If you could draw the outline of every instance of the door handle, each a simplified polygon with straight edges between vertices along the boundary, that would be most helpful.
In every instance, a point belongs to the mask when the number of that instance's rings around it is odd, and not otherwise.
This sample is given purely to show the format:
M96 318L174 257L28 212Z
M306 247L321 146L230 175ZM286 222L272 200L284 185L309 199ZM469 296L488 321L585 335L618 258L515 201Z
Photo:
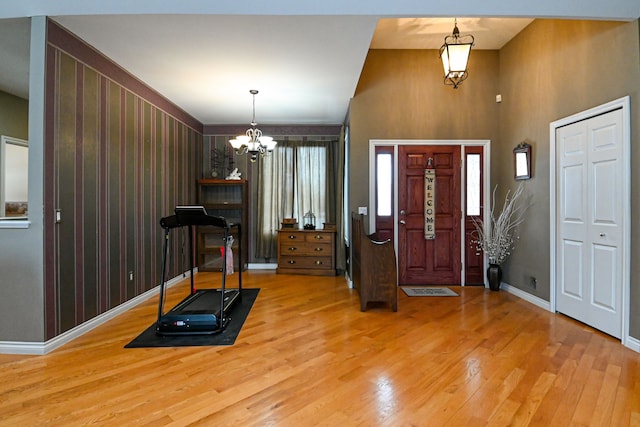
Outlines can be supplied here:
M402 225L405 225L406 224L405 220L401 220L398 222Z
M599 235L600 237L604 237L607 235L604 233L600 233Z

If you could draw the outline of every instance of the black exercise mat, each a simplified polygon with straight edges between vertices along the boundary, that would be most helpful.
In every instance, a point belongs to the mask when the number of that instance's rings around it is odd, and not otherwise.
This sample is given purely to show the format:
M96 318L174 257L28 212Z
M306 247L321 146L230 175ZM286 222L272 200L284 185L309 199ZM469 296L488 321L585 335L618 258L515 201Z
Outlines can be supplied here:
M232 307L231 313L227 314L230 319L226 327L222 332L216 334L206 335L161 336L157 335L155 331L156 326L155 322L131 342L124 347L127 348L164 347L199 346L223 346L233 345L258 295L260 289L256 288L242 289L242 299Z

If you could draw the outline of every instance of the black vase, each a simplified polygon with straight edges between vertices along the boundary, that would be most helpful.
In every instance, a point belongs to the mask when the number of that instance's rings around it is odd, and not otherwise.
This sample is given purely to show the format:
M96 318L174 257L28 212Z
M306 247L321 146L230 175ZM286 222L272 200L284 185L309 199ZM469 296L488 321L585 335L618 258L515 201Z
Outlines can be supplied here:
M501 268L499 264L489 264L487 271L487 279L489 283L490 290L494 291L498 291L500 288L502 277L502 272Z

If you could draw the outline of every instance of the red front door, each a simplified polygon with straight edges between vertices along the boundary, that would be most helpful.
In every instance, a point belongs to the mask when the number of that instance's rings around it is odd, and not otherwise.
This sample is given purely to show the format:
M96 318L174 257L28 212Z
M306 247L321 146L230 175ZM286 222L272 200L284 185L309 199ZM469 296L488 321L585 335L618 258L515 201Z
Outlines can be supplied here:
M400 285L461 285L461 146L416 146L404 145L398 147L398 235L398 259L399 281ZM425 192L425 170L429 164L429 158L436 175L435 202L435 239L425 239L425 212L424 208Z

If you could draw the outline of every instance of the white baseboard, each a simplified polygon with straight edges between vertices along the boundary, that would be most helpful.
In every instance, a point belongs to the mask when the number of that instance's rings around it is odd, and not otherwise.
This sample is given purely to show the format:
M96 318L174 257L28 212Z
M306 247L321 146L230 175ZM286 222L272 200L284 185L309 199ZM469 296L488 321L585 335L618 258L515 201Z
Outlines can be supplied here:
M45 342L0 341L0 354L44 355L79 337L89 331L134 307L159 293L159 285L117 306L112 309L93 318ZM179 282L190 276L189 271L168 281L166 285L169 288ZM193 272L197 272L196 268Z
M0 341L0 354L44 355L56 349L89 331L134 307L159 293L159 285L152 289L126 302L43 343L37 342ZM536 296L530 294L506 283L502 282L501 289L550 312L550 303ZM640 340L628 336L621 342L624 346L640 353ZM247 269L277 269L277 264L249 264ZM188 277L189 272L167 281L167 289ZM353 287L351 280L347 277L349 288Z
M500 289L517 296L535 305L548 311L551 311L551 307L549 302L542 299L536 296L522 290L516 287L512 286L507 283L501 281L501 285Z
M250 263L248 264L247 265L247 269L250 270L276 270L279 264L275 263Z
M640 340L630 336L627 336L623 341L623 345L628 348L637 352L640 353Z
M506 283L502 281L501 285L501 289L507 292L517 296L535 305L548 311L551 311L550 303L540 298L530 294ZM622 345L630 349L640 353L640 340L630 336L626 336L621 341Z

